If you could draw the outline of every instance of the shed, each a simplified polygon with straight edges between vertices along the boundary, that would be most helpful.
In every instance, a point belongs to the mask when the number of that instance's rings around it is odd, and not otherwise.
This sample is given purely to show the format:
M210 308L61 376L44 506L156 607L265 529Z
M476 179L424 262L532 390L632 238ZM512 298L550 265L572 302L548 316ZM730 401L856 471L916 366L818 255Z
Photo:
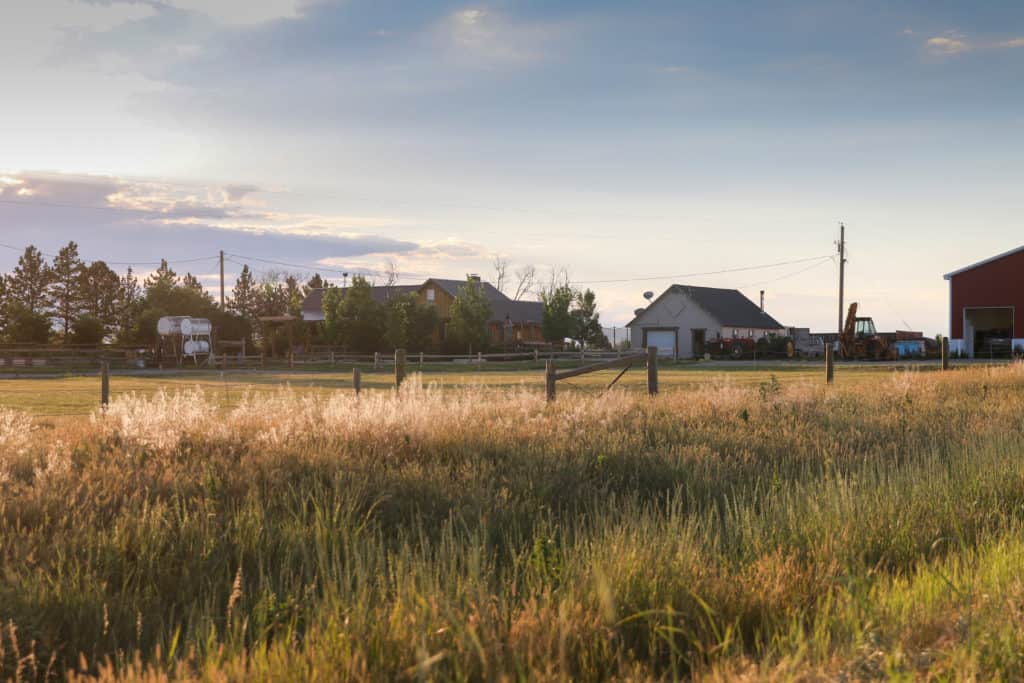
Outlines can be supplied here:
M1018 319L1016 310L1024 311L1024 245L945 274L944 278L949 282L949 334L951 351L971 357L1007 356L1015 350L1024 350L1024 317Z

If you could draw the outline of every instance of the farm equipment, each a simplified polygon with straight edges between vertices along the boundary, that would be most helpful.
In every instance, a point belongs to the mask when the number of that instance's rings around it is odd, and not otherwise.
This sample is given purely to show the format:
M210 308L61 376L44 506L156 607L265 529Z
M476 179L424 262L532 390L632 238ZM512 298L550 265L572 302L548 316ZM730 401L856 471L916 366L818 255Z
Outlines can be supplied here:
M840 354L842 358L860 360L868 359L877 360L891 360L896 358L896 350L887 339L877 333L872 317L857 317L858 305L855 301L850 305L842 334L839 339Z

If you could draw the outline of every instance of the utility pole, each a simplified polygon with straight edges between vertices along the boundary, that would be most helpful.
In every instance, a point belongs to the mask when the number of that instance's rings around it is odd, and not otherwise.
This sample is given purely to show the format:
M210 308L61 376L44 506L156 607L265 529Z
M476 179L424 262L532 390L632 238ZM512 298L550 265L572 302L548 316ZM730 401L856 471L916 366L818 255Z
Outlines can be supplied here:
M838 323L838 331L840 335L843 333L844 325L844 279L846 258L845 255L845 227L843 223L840 223L840 239L838 243L839 265L839 300Z
M220 278L220 304L221 310L225 310L225 291L224 268L224 251L220 249L219 256Z

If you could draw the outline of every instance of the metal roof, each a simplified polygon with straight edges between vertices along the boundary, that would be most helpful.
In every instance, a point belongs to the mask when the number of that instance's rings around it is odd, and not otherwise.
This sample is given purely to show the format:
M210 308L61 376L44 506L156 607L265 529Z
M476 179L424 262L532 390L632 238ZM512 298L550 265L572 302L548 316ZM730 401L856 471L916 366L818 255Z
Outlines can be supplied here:
M722 325L760 329L780 329L784 326L767 313L761 310L759 306L742 294L740 290L673 284L631 321L626 327L633 326L645 312L655 305L670 292L674 291L686 295Z
M1024 250L1024 245L999 254L985 259L946 274L943 276L945 280L949 280L953 277L962 273L1015 254Z

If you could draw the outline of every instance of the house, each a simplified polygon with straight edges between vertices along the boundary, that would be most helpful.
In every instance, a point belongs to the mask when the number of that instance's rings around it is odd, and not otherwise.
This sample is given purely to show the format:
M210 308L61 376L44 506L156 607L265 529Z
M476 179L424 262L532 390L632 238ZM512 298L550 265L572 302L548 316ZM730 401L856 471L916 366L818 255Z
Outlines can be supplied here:
M674 284L644 308L637 310L635 318L628 324L632 347L656 346L661 357L686 358L703 357L705 343L713 340L746 338L755 340L772 334L785 335L786 328L737 290Z
M491 307L491 315L487 324L491 344L497 346L507 343L511 345L523 345L543 343L542 325L543 319L543 303L535 301L517 301L508 297L488 282L481 281L479 277L470 276L470 280L478 283ZM442 342L445 327L450 320L449 310L458 293L459 289L467 285L467 281L436 278L430 278L420 286L418 291L422 302L436 305L442 324L434 341L438 343Z
M990 357L998 355L1009 355L1019 348L1024 349L1024 312L1019 322L1016 315L1016 309L1024 310L1024 245L946 274L943 278L949 282L949 334L951 351L971 357Z
M491 344L495 346L508 345L519 346L543 343L542 325L543 317L543 304L535 301L519 301L511 299L489 283L476 278L472 281L478 283L491 308L491 315L487 324ZM467 281L438 278L430 278L418 285L373 286L370 291L375 302L383 305L392 297L411 293L416 295L421 303L436 306L441 323L432 340L435 345L444 341L447 324L450 320L450 308L461 288L467 285ZM323 289L313 289L302 303L303 320L309 322L320 322L324 321L323 306Z

